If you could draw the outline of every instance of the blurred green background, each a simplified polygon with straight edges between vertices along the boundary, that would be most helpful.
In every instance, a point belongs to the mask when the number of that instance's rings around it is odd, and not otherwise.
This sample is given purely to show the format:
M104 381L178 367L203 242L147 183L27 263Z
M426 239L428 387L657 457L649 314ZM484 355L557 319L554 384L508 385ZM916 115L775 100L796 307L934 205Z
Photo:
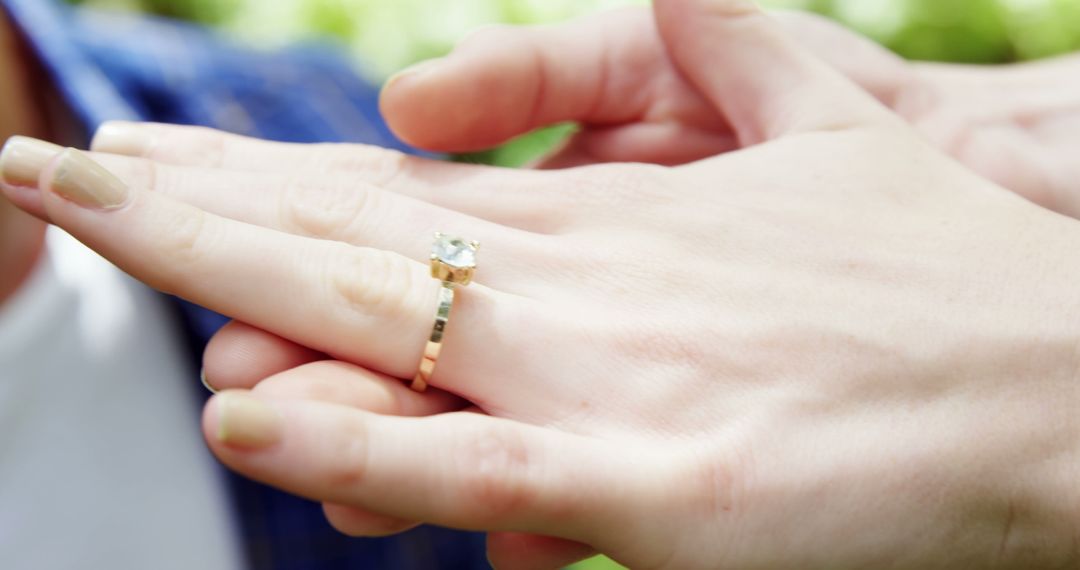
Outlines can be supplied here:
M444 54L469 31L491 23L527 24L556 22L594 11L632 4L646 4L647 0L73 0L80 3L113 8L138 10L205 23L252 45L270 47L309 40L338 42L356 60L359 72L376 82L412 63ZM826 15L876 40L905 57L913 59L973 63L1004 63L1040 58L1080 49L1080 0L762 0L769 7L811 10ZM518 166L556 143L572 129L564 127L541 131L489 152L462 158ZM599 558L575 566L573 570L600 570L621 567Z

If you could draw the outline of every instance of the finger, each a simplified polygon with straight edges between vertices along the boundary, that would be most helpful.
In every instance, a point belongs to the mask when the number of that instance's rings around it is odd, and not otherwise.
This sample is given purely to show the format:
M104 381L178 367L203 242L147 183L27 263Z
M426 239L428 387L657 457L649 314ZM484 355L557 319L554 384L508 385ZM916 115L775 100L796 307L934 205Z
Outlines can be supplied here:
M488 559L496 570L556 570L595 555L596 551L591 546L577 542L559 538L533 534L510 532L493 532L487 536L487 547Z
M213 336L205 349L203 357L203 370L206 382L217 390L243 388L248 389L254 387L258 382L271 376L311 362L326 359L326 355L276 335L238 321L230 321Z
M665 57L650 12L635 8L611 12L556 26L486 28L475 33L446 58L429 62L393 77L384 88L380 105L391 129L402 139L422 148L447 151L471 151L490 147L532 129L564 121L578 121L588 125L609 126L641 121L670 122L680 118L703 127L724 125L710 105L691 90L678 88L684 84ZM673 104L668 94L678 94L679 104Z
M352 506L329 503L323 503L324 513L329 523L338 531L349 536L362 537L380 537L394 535L411 529L422 524L417 522L379 514Z
M639 498L656 494L647 487L654 479L643 465L633 464L633 458L612 453L603 442L475 413L453 413L420 418L404 418L372 414L322 402L270 400L232 390L213 397L205 410L203 427L211 449L226 465L242 474L310 499L354 506L401 519L417 520L458 528L534 532L588 542L595 529L617 525L626 507L632 509Z
M442 390L432 389L421 393L411 389L403 381L341 361L324 360L308 363L276 374L260 381L254 387L254 392L261 396L287 400L308 400L332 403L374 413L398 416L419 417L460 410L466 406L465 401Z
M539 161L534 167L544 169L567 168L607 162L637 162L672 166L684 164L736 149L738 145L732 133L690 127L673 123L637 123L613 128L586 130L575 135L562 147L550 156Z
M416 232L417 228L448 228L482 242L505 243L515 240L524 247L535 234L494 223L359 182L347 175L313 175L306 173L287 175L176 167L147 160L99 153L91 157L129 185L150 189L224 217L294 234L378 248L418 257L427 254L431 232ZM525 221L535 227L566 218L549 217L528 211L529 200L520 206L511 194L490 202L484 208L488 214L502 213L508 222ZM492 266L507 267L503 262Z
M401 378L412 377L432 328L439 288L426 266L392 253L335 242L298 237L212 215L159 194L128 187L77 150L67 150L43 173L44 201L51 220L137 278L154 287L327 354ZM486 353L501 341L490 336L514 305L508 296L477 283L459 294L454 307L454 325L468 330L468 334L447 334L435 379L454 378L455 370L467 361L471 372L485 374Z
M6 141L0 153L0 187L5 197L21 209L39 218L49 221L36 186L41 172L64 148L45 141L22 136L13 136Z
M654 8L661 37L675 65L728 119L743 144L754 144L788 134L821 130L834 130L893 122L891 115L868 95L817 59L784 33L778 23L749 0L655 0Z
M310 400L339 404L376 413L405 416L422 416L458 410L465 406L463 401L441 390L431 389L422 394L412 390L398 380L338 361L319 361L280 372L258 383L254 390L261 396L286 400ZM355 507L328 503L323 505L326 517L334 528L348 536L386 536L399 533L418 526L419 522L383 515Z
M825 17L799 10L780 10L769 12L791 37L815 55L889 107L893 106L900 87L912 81L912 68L906 61L879 44Z
M382 414L409 416L422 416L458 410L464 406L463 401L443 391L432 389L421 394L412 390L398 380L338 361L321 361L281 372L258 383L254 390L261 396L286 400L310 400L339 404ZM419 522L380 514L352 506L327 503L323 505L325 515L332 526L346 535L375 537L393 535L418 526Z
M519 228L544 231L544 224L559 220L560 195L552 191L561 187L560 177L553 173L518 171L478 165L444 162L409 156L394 150L359 144L293 144L259 140L200 127L145 123L109 122L100 128L91 146L95 152L149 159L149 161L129 162L104 156L94 156L123 177L126 173L183 196L186 200L206 200L240 213L253 206L254 194L266 201L266 207L278 205L265 198L292 189L307 196L310 190L322 189L325 199L306 198L317 205L342 200L346 206L377 190L410 197L436 207ZM429 207L423 214L434 213Z
M259 382L255 387L255 392L263 397L285 400L308 400L338 404L381 414L404 416L427 416L461 409L466 405L461 399L440 390L432 389L419 393L409 388L399 380L339 361L318 361L280 372ZM419 522L381 514L351 506L327 503L323 505L325 515L332 526L339 531L350 536L386 536L399 533L419 525Z

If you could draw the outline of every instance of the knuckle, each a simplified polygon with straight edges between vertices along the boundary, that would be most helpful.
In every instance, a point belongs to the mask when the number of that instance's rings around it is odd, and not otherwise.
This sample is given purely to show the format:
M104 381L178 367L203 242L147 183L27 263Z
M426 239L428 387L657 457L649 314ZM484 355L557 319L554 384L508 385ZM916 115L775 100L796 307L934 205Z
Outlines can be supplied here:
M337 184L323 185L300 178L295 178L286 183L284 190L280 193L278 209L280 226L288 232L337 241L351 241L356 225L369 226L375 217L366 215L377 207L378 193L365 186Z
M517 512L525 512L536 505L533 458L528 447L522 437L514 431L484 429L475 431L462 440L462 449L459 456L464 474L462 489L464 504L471 505L482 519L497 521Z
M370 466L368 433L364 423L354 421L340 427L337 431L341 436L325 444L329 446L326 457L331 458L324 463L323 479L328 488L345 493L360 489L368 479Z
M413 158L399 151L368 145L342 144L330 145L329 152L320 153L326 163L317 166L331 172L351 172L362 173L368 182L387 189L413 166Z
M150 276L154 287L168 292L174 287L173 282L182 279L186 281L196 277L210 243L215 239L213 227L206 213L195 208L185 207L169 209L155 220L154 228L157 239L155 254L166 262L153 264L156 274Z
M152 146L146 157L157 160L173 160L180 159L184 164L208 168L218 168L224 163L224 157L227 150L227 134L208 127L194 126L180 128L171 128L164 132L162 141Z
M427 290L420 280L421 275L408 259L398 255L371 249L340 245L336 252L328 256L328 267L325 272L331 276L325 280L331 287L331 297L349 314L376 321L380 327L387 327L396 322L409 322L408 317L416 314L421 304L418 292Z

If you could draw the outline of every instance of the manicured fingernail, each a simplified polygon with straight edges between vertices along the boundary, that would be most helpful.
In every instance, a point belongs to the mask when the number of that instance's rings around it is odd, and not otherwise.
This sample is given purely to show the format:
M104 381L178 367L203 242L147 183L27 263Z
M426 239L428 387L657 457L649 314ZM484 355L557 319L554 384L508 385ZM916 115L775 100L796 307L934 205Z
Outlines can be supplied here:
M442 62L442 58L437 58L419 62L398 72L389 78L385 84L384 89L388 88L392 85L406 79L410 79L418 77L426 73L437 66Z
M36 139L16 135L8 140L0 153L0 178L8 186L37 188L40 173L51 161L55 156L63 151L63 147Z
M103 209L113 209L122 206L127 202L131 192L126 184L80 151L73 149L65 149L57 160L50 186L53 191L72 202L88 208Z
M280 415L273 409L262 401L244 392L232 392L226 391L215 396L215 404L217 408L218 422L217 436L219 441L228 445L249 448L263 448L275 444L281 439L282 423Z
M147 156L151 148L156 143L156 137L149 127L135 123L123 122L107 122L98 129L93 139L91 147L94 151L133 156Z

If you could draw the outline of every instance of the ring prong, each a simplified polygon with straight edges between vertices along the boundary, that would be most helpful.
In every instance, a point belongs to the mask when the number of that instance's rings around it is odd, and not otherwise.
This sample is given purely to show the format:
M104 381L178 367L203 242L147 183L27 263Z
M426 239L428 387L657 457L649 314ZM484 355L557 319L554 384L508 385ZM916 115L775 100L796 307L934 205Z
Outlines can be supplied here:
M472 247L472 248L477 250L479 249L481 244L479 241L474 240L469 242Z

